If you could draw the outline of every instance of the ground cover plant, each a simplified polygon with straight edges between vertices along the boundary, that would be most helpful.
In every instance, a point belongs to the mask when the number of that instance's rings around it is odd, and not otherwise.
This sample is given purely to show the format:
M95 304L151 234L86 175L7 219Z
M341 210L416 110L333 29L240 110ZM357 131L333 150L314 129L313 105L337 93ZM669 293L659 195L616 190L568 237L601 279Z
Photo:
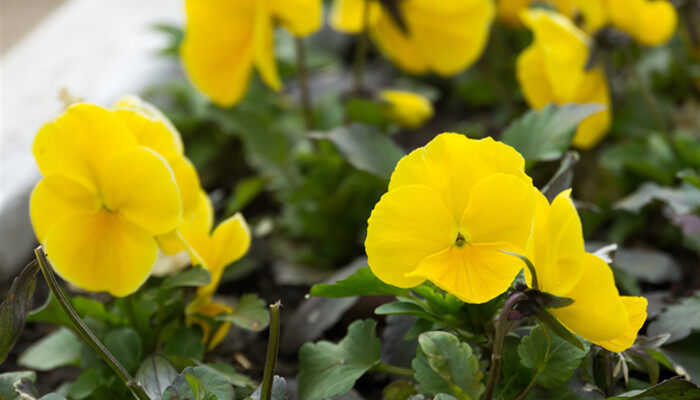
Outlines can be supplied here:
M655 0L531 1L499 0L267 0L186 0L184 26L160 25L152 33L170 39L160 56L182 65L182 74L137 96L127 94L112 105L74 101L36 133L32 151L42 177L32 191L29 208L38 246L14 281L3 283L6 294L0 310L0 399L332 399L647 399L700 399L700 38L700 2Z

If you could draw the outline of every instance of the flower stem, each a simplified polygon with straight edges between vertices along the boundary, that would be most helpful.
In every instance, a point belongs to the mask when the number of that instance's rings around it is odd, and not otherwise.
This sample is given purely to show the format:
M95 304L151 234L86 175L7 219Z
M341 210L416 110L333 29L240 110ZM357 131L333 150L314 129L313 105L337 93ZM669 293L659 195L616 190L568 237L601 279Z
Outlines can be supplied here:
M370 371L388 374L412 379L414 376L414 371L411 369L405 368L383 363L380 362L372 367L371 366Z
M307 130L313 130L313 118L310 93L309 87L305 52L303 39L299 37L295 37L295 49L297 66L301 101L305 122Z
M279 344L280 330L280 312L281 302L277 301L276 303L269 306L270 314L269 336L267 350L266 361L264 369L263 379L261 391L261 400L270 400L274 381L274 372L276 364Z
M531 380L528 385L523 391L523 392L518 395L514 400L522 400L526 398L526 397L529 393L534 387L536 383L539 373L535 372Z
M81 337L116 374L126 385L139 400L151 400L139 382L134 379L129 373L104 346L82 321L74 310L61 290L53 272L50 264L42 247L40 246L35 249L35 254L43 275L52 294L73 325L76 331Z
M363 77L368 47L368 31L370 8L370 0L364 0L362 19L362 30L358 36L358 41L354 56L354 92L358 94L363 92L364 86Z
M495 333L493 352L491 356L491 365L484 394L481 400L490 400L493 396L500 372L502 361L502 354L504 345L510 322L508 316L518 302L526 296L523 292L518 292L510 296L506 302L498 320Z

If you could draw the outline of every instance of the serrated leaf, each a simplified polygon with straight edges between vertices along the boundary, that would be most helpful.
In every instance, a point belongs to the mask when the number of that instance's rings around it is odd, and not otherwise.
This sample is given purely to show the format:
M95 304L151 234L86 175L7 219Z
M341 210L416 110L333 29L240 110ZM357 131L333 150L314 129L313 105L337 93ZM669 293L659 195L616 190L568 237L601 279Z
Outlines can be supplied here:
M617 396L608 398L608 400L624 400L645 399L652 398L660 400L694 400L700 398L700 387L679 377L675 377L658 384L644 391L640 390L631 391Z
M343 127L332 130L326 134L314 135L314 139L327 139L335 145L338 151L348 163L357 169L371 173L383 178L389 178L397 163L405 153L387 136L381 133L377 128L359 124L352 124L348 127Z
M188 399L205 400L232 400L234 397L234 391L232 386L218 374L210 369L201 367L188 367L182 371L165 391L161 400L183 400Z
M214 318L218 321L230 322L242 328L253 331L259 331L264 329L269 325L270 317L268 308L265 302L255 294L244 294L239 300L237 304L233 309L232 314L224 314Z
M434 331L421 334L418 339L419 343L419 350L411 365L415 372L415 378L422 390L430 394L443 393L453 394L459 399L477 399L485 388L481 382L482 375L479 369L478 360L473 354L470 346L465 343L461 343L457 337L451 333L439 331Z
M19 275L13 282L10 289L0 307L0 364L4 361L13 347L23 328L32 306L32 300L36 283L35 276L39 269L38 263L34 260L22 270Z
M161 286L161 289L168 290L180 287L199 287L207 285L211 282L211 275L206 269L199 267L193 267L195 268L188 269L164 280Z
M383 282L372 273L369 267L363 267L353 274L344 279L331 284L318 284L313 286L310 291L311 296L335 298L339 297L362 296L409 296L409 290L396 287Z
M546 330L540 325L531 330L530 334L523 339L517 350L521 358L521 363L526 367L535 369L538 375L537 382L544 387L553 388L565 384L571 377L583 358L587 354L588 349L581 350L558 336Z
M28 368L40 371L47 371L62 366L77 365L80 359L81 354L82 342L73 332L66 328L62 327L46 336L26 349L19 357L18 364Z
M512 146L521 153L524 158L529 161L550 161L559 158L569 146L576 128L580 122L592 115L605 110L605 105L589 103L591 104L567 104L559 106L551 104L538 111L530 110L523 116L509 125L503 134L502 141Z
M286 386L286 382L284 378L275 375L273 381L271 395L270 400L287 400ZM245 400L260 400L262 391L262 385L261 385Z
M321 400L330 397L344 394L351 390L355 383L366 371L379 362L380 352L380 344L376 334L376 320L360 320L352 323L348 329L347 335L337 344L326 341L322 341L314 344L308 343L302 346L299 353L300 367L298 381L299 398L306 400Z
M178 372L167 359L166 357L159 355L151 355L142 362L137 372L135 377L141 384L150 397L154 399L160 398L164 393L166 389L178 376Z

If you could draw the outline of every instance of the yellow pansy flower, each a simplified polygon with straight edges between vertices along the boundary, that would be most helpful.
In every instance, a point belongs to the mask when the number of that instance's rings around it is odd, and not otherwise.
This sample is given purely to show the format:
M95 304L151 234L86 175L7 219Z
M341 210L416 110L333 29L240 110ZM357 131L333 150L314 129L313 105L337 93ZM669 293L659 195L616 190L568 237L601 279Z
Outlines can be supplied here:
M506 290L522 267L517 259L500 251L523 252L530 233L535 207L535 191L530 179L524 172L524 159L512 148L489 138L473 140L457 133L443 133L421 148L415 150L400 160L391 177L388 191L376 205L370 216L365 244L369 265L375 275L386 283L407 289L428 280L466 302L481 303L493 299Z
M405 91L393 90L384 90L379 93L379 97L385 102L384 113L387 120L393 122L406 129L414 129L420 127L434 115L434 110L431 101L425 97L415 93Z
M185 240L196 254L191 256L193 264L199 264L208 270L211 276L211 282L205 286L198 288L195 298L187 308L188 322L200 324L204 334L203 338L210 349L216 346L226 335L231 326L228 322L223 322L212 336L209 323L205 320L198 318L196 314L201 314L211 318L224 314L229 314L234 312L229 306L215 302L212 298L221 280L225 267L244 256L249 248L251 240L250 230L242 214L238 213L217 225L213 232L213 212L211 202L208 196L202 190L200 194L197 210L192 218L181 223L180 232Z
M544 292L574 300L573 304L564 307L549 309L550 313L568 329L591 342L614 352L621 352L632 346L639 330L646 319L646 309L647 301L642 297L619 296L611 269L602 259L585 251L581 223L575 207L569 196L570 190L558 195L550 205L543 195L538 194L537 204L532 235L528 242L526 255L533 263L537 277L538 289ZM530 273L526 270L526 279L530 285L532 281Z
M281 84L274 56L274 30L276 25L281 25L297 37L307 36L321 27L321 0L186 0L185 4L187 19L184 38L181 49L181 58L188 76L196 87L209 97L216 104L222 106L230 106L239 102L247 91L253 68L257 70L260 77L268 86L275 90L280 90Z
M141 145L135 134L116 113L95 105L79 104L70 107L54 121L44 124L37 134L33 144L33 153L43 177L33 190L30 201L30 215L37 238L43 244L56 271L65 279L84 289L92 291L107 291L116 296L124 296L136 290L149 275L157 252L156 236L172 231L180 221L182 208L179 191L174 175L166 160L153 150Z
M675 31L677 23L677 15L674 7L668 0L602 0L611 24L632 36L639 43L650 46L660 45L668 41Z
M534 42L518 56L516 64L517 78L525 99L532 108L539 109L551 103L559 105L569 103L596 103L608 106L605 110L590 116L580 123L573 139L573 145L582 149L588 149L596 145L608 131L611 120L610 106L611 102L607 82L602 68L597 66L589 71L585 69L589 55L590 38L567 18L560 14L540 9L532 9L523 13L523 21L534 32Z
M547 0L543 1L531 0L498 0L497 4L498 16L499 20L507 25L514 27L520 26L521 24L520 16L522 12L533 4L538 3L546 3L556 8L561 13L571 18L574 17L576 9L576 2L579 0Z
M406 29L400 28L391 12L377 0L334 0L330 23L337 30L349 33L361 32L366 21L369 35L385 55L395 64L409 73L418 74L433 72L443 76L451 76L463 70L475 62L481 54L488 40L490 28L496 10L492 0L403 0L396 5ZM365 4L368 12L365 19Z

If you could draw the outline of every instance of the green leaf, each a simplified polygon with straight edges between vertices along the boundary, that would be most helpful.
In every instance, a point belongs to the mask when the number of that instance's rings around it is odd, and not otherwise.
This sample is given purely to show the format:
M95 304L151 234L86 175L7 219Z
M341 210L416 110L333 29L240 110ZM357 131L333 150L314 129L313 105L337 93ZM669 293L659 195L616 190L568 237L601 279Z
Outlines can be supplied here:
M104 339L104 345L124 367L129 371L135 371L139 364L142 354L142 341L138 334L133 328L127 327L123 327L109 331Z
M382 391L382 400L406 400L419 393L418 388L415 383L405 380L396 380L391 383L385 387Z
M652 398L660 400L694 400L700 398L700 388L696 385L679 377L674 377L643 391L637 390L625 393L614 397L608 398L608 400L620 400L645 399Z
M211 275L206 269L199 267L193 267L195 268L188 269L182 272L168 278L162 283L161 288L165 290L173 289L179 287L199 287L207 285L211 282Z
M342 280L337 281L331 284L318 284L313 286L310 291L311 296L335 298L339 297L362 296L409 296L409 290L400 288L384 283L372 273L369 267L363 267L353 274Z
M35 276L39 269L38 263L34 260L22 270L19 275L13 282L10 289L0 307L0 364L4 361L18 338L23 328L32 306L32 302L36 281Z
M42 371L47 371L58 367L72 365L78 365L83 345L80 339L71 331L64 327L62 327L43 338L26 349L19 357L18 364L31 369Z
M478 359L472 352L471 347L465 343L461 343L457 337L451 333L439 331L433 331L421 334L418 339L419 349L411 365L415 372L415 378L422 390L431 394L442 393L452 394L459 399L477 399L485 388L481 382L482 375L479 370Z
M169 387L167 387L162 397L162 400L183 400L187 399L200 400L232 400L234 397L234 391L232 386L224 379L210 369L197 366L199 367L188 367L179 374Z
M553 316L546 310L538 307L535 311L535 314L538 320L550 328L556 335L565 340L576 347L581 350L585 350L585 347L578 338L578 337L573 334L566 328Z
M389 178L397 163L405 153L388 137L373 127L359 124L353 124L348 127L337 128L325 134L318 134L311 137L318 139L327 139L335 145L339 153L354 167L360 170L368 172L383 178Z
M33 380L23 377L16 381L13 385L15 392L20 395L21 400L32 400L36 399L39 395L37 390L34 384Z
M76 380L76 381L70 384L69 393L72 399L78 400L86 398L95 392L96 389L106 381L101 369L95 368L89 368L82 371Z
M63 396L55 393L51 393L41 397L39 400L68 400Z
M78 315L82 318L89 317L98 321L115 325L120 322L120 316L106 310L104 306L101 302L83 296L67 297L69 302ZM28 321L33 322L43 322L72 328L72 323L60 306L52 294L49 294L45 302L41 306L34 310L29 314Z
M233 195L229 199L227 203L226 210L226 215L232 215L241 210L262 192L269 181L268 178L258 176L254 176L245 179L239 180L234 189Z
M315 344L307 343L302 346L299 353L300 367L298 381L299 398L307 400L320 400L347 393L364 373L380 361L380 344L376 334L376 320L360 320L354 322L349 326L347 334L338 344L322 341Z
M284 378L275 375L273 381L271 395L270 400L286 400L286 382ZM260 400L262 391L262 385L261 385L245 400Z
M152 399L158 399L163 395L166 389L178 376L178 372L167 359L166 357L159 355L151 355L142 362L136 374L135 378L141 383L145 390Z
M173 332L168 338L163 349L164 354L176 356L189 357L196 360L200 360L203 358L205 351L205 346L202 342L202 335L193 329L182 327Z
M398 301L390 303L384 304L375 309L375 313L379 315L411 315L423 319L431 321L436 321L437 319L426 311L424 308L415 303L402 301Z
M203 366L207 368L210 368L217 373L223 378L228 381L232 385L238 387L252 389L256 388L257 386L249 377L239 373L232 366L228 364L222 363L210 363Z
M372 100L359 97L355 97L348 99L345 105L346 113L349 119L367 124L380 126L386 124L386 121L383 104Z
M700 313L700 291L696 291L693 296L685 298L678 304L670 306L665 312L660 314L658 318L649 325L648 334L654 336L665 333L669 333L672 335L667 342L673 342L685 338L693 331L700 331L700 318L697 317Z
M547 183L542 188L542 192L550 203L556 196L563 191L570 188L573 178L573 170L580 158L578 153L574 151L568 151L561 160L559 168L557 170Z
M32 371L22 371L20 372L9 372L0 374L0 399L5 400L21 400L19 395L14 388L14 384L22 379L27 379L33 382L36 378L36 373Z
M524 158L529 161L550 161L559 158L569 146L575 130L579 123L588 117L606 109L605 105L589 103L590 104L567 104L560 106L550 104L539 111L531 110L508 126L503 134L502 141L512 146L521 153Z
M268 308L265 302L255 294L244 294L239 300L237 304L233 309L233 313L219 316L215 318L218 321L230 322L242 328L253 331L259 331L264 329L269 325L270 317Z
M582 350L577 348L557 335L553 335L541 326L537 326L531 330L530 335L524 338L517 349L522 364L537 371L537 382L544 387L553 388L565 384L571 377L583 358L587 354L588 349Z

